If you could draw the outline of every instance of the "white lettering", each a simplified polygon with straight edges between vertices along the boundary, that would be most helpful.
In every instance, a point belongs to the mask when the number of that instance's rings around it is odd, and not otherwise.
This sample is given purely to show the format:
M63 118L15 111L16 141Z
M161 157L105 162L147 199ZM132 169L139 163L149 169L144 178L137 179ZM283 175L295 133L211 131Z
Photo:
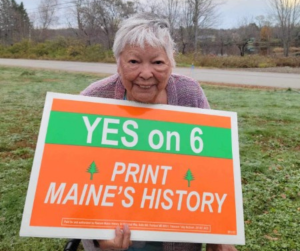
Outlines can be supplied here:
M87 139L87 143L92 143L92 139L93 133L95 129L101 120L102 119L98 117L94 122L92 125L91 125L89 120L87 116L83 116L83 119L88 132Z
M166 140L167 144L166 149L169 150L171 150L171 141L172 137L175 137L175 142L176 148L175 146L176 151L180 151L180 136L178 132L169 132L168 130L167 135L167 142Z
M152 183L155 184L156 184L158 177L159 167L157 164L156 168L155 175L152 168L152 165L148 165L148 167L145 180L145 184L149 183L148 182L149 177L151 177Z
M96 206L98 206L100 199L103 187L103 185L100 186L98 190L98 192L96 195L96 190L94 185L92 184L90 187L88 194L88 195L85 205L89 205L91 197L93 196L94 204Z
M116 162L114 168L112 176L111 181L115 181L115 179L116 175L123 174L125 171L126 167L124 163L120 162ZM118 168L121 167L121 169Z
M58 198L57 202L55 203L60 204L61 202L62 197L66 184L67 183L61 183L57 191L55 193L55 188L56 184L55 182L51 182L48 190L47 195L44 201L44 203L48 203L49 198L51 197L50 202L50 204L53 204L56 200Z
M124 191L125 198L126 197L129 201L127 204L124 199L123 201L122 199L122 205L127 208L131 207L133 205L134 201L133 197L131 197L133 196L129 194L129 190L133 195L135 193L135 189L132 187L126 187Z
M177 208L177 210L181 210L182 201L184 193L185 194L187 194L187 191L181 190L176 190L176 194L179 194L179 198Z
M173 201L172 200L168 195L169 193L172 197L174 195L173 191L169 189L168 189L164 191L163 196L166 201L169 202L169 205L165 204L164 202L161 204L163 209L166 210L167 210L171 209L173 205Z
M135 121L129 120L123 124L123 129L124 133L125 133L133 138L132 142L128 142L126 138L127 137L121 137L121 140L124 145L124 146L129 147L134 147L138 142L138 137L137 133L132 130L131 131L128 127L129 125L133 126L134 129L138 129L138 125Z
M222 206L227 196L227 194L225 194L223 195L221 200L220 201L219 195L220 194L216 193L215 194L218 204L218 213L221 213L222 211Z
M155 209L158 209L161 195L162 189L158 189L158 193L156 197Z
M193 191L189 193L187 197L187 207L191 212L192 210L192 212L197 210L199 208L200 202L200 196L197 192ZM191 198L192 196L196 197L196 202L194 207L191 206Z
M204 192L203 195L201 210L201 212L204 212L205 206L206 204L208 207L210 212L214 212L213 211L211 204L213 203L214 199L214 197L212 193L210 193ZM208 199L207 201L207 197L210 197L209 201Z
M120 122L120 120L118 119L114 119L106 118L105 117L103 126L102 139L101 144L113 145L117 146L118 145L118 141L114 140L108 140L107 138L108 134L118 134L118 129L115 129L109 128L110 123L111 124L119 124Z
M156 150L161 148L164 142L164 138L162 132L158 130L154 130L150 132L148 140L149 144L151 148ZM158 138L158 143L156 144L154 144L154 136L157 135L159 139Z
M117 186L107 186L106 185L105 190L102 201L101 206L108 206L112 207L113 206L113 202L108 202L106 201L108 197L109 198L113 198L115 197L115 193L109 193L109 190L116 190L117 188Z
M73 204L76 205L77 205L78 191L78 184L73 184L67 195L63 201L62 205L63 204L66 204L68 200L73 200Z
M85 184L80 198L79 205L82 205L84 200L85 196L88 186L89 185Z
M129 176L132 176L133 182L136 183L137 183L137 179L136 176L139 171L139 165L134 163L129 163L128 166L125 179L125 182L128 182L129 178Z
M161 166L161 169L165 170L164 171L162 182L162 185L165 185L168 171L173 169L172 168L171 166Z
M147 195L147 193L148 189L146 188L145 187L144 191L141 204L141 208L144 208L146 200L150 200L150 203L149 208L152 209L153 207L153 205L155 198L156 189L154 189L153 188L152 193L151 195Z

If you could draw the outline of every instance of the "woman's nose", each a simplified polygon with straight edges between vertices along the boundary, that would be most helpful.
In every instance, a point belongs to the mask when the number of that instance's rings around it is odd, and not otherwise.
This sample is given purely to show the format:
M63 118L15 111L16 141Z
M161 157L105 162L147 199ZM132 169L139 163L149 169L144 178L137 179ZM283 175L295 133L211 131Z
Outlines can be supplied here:
M139 76L144 79L148 79L152 77L153 77L153 70L151 66L152 65L147 64L143 64L142 66L141 64L140 74Z

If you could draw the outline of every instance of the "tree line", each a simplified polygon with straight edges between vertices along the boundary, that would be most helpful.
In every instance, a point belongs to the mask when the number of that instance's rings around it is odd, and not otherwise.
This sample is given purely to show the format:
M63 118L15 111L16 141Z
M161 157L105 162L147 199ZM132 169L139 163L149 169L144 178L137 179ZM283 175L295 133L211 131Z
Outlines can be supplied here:
M30 36L30 33L32 29L30 20L26 10L24 7L23 3L19 4L14 0L0 0L0 40L2 44L12 44L17 41L19 41Z
M67 26L62 30L68 30L68 35L80 40L87 46L98 44L109 50L112 46L115 34L121 21L138 12L151 12L163 16L169 20L171 27L171 33L178 47L178 51L183 54L190 53L198 54L225 55L238 53L242 56L248 53L270 54L272 47L282 47L284 56L289 56L291 46L300 47L300 0L266 0L269 4L271 16L259 16L254 19L241 21L238 28L232 29L214 29L214 25L223 18L217 13L225 2L218 0L155 0L151 1L137 0L72 0L64 3L57 0L40 0L36 13L29 16L23 4L18 4L13 0L0 0L0 44L11 45L24 39L28 39L38 42L42 42L52 38L53 28L57 26L62 18L62 8L64 13L63 15L67 21Z

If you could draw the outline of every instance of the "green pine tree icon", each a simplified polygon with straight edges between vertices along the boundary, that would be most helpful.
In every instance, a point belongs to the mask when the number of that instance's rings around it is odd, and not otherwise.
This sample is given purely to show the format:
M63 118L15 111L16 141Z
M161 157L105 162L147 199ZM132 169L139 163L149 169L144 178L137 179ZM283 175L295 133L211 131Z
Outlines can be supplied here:
M90 175L90 180L93 180L93 176L94 174L99 172L97 167L94 161L93 161L87 170L88 174L89 172L91 176Z
M190 187L190 182L194 180L194 177L190 169L187 170L189 171L187 171L185 176L184 179L188 181L188 187Z

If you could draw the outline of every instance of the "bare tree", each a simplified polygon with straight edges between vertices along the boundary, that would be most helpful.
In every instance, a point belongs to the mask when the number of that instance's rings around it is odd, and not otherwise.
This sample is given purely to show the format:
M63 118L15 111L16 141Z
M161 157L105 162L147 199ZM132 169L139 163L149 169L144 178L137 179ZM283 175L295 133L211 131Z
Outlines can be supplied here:
M177 28L178 26L178 18L180 5L180 1L178 0L167 0L162 2L163 4L164 5L162 9L166 11L165 12L164 14L168 20L170 24L171 30L171 34L173 37L176 26Z
M48 34L47 31L51 25L57 25L58 23L59 16L57 15L58 5L58 0L41 0L38 6L37 23L37 28L40 29L40 39L43 40L47 39Z
M217 51L219 55L223 56L225 53L227 54L228 47L232 46L232 38L230 32L232 31L228 30L221 29L217 31L216 42L217 47L218 51Z
M92 37L94 33L96 33L97 32L93 30L95 26L91 26L86 17L86 13L88 12L89 8L89 7L88 3L84 0L73 0L73 7L70 8L66 11L66 15L68 20L69 27L73 30L76 35L78 39L83 40L86 45L91 45L92 43Z
M209 28L213 26L215 23L218 17L217 8L221 3L220 1L212 0L185 0L184 12L184 17L185 21L184 22L188 24L192 23L193 29L192 28L192 33L188 32L191 37L189 38L192 42L193 40L194 48L194 52L197 53L198 49L198 39L199 29ZM190 29L190 26L186 26L186 27Z
M232 38L233 42L238 48L240 52L240 56L244 56L247 48L248 45L249 47L249 43L255 41L258 37L259 39L259 29L257 25L253 22L249 21L246 19L244 19L243 24L237 29L235 31L232 35Z
M218 0L183 0L178 2L178 8L176 16L177 21L176 25L177 29L176 39L179 43L181 48L181 52L184 53L187 51L194 51L196 57L196 55L198 50L199 30L213 27L216 22L218 18L217 8L222 2Z
M190 4L186 0L181 2L180 9L178 17L179 25L178 40L180 44L181 49L180 50L182 54L184 54L191 49L194 40L193 39L193 13L191 10Z
M271 27L271 23L272 23L269 17L267 17L263 15L260 15L255 17L255 22L260 29L261 29L261 28L266 26Z
M176 29L179 28L180 11L181 5L181 1L179 0L163 0L165 1L157 0L152 0L154 1L144 2L139 2L139 6L138 11L145 12L149 12L155 14L156 14L165 18L169 21L170 27L171 36L174 38Z
M84 39L87 45L90 45L94 43L99 43L103 44L106 48L110 49L112 46L115 34L117 30L118 25L122 19L128 17L136 11L136 6L135 2L131 1L115 0L74 0L74 7L72 12L75 17L77 25L78 30L74 29L79 37Z
M179 13L180 5L181 0L162 0L164 1L158 0L153 0L146 2L142 1L138 1L139 5L138 11L143 12L148 12L162 16L168 20L170 24L171 35L173 36L174 35L174 31L178 26Z
M218 17L217 10L216 10L219 4L220 6L220 2L215 1L211 0L188 0L193 11L194 36L195 41L194 42L194 48L195 52L197 52L197 48L198 34L199 28L209 28L213 26L213 25L216 21Z
M148 12L159 15L163 15L163 11L165 11L161 8L163 8L163 4L161 0L152 0L150 1L139 1L139 11L142 12Z
M292 38L292 35L296 26L299 25L300 21L300 0L268 0L274 17L279 28L280 32L280 38L282 42L284 50L284 56L288 56Z

